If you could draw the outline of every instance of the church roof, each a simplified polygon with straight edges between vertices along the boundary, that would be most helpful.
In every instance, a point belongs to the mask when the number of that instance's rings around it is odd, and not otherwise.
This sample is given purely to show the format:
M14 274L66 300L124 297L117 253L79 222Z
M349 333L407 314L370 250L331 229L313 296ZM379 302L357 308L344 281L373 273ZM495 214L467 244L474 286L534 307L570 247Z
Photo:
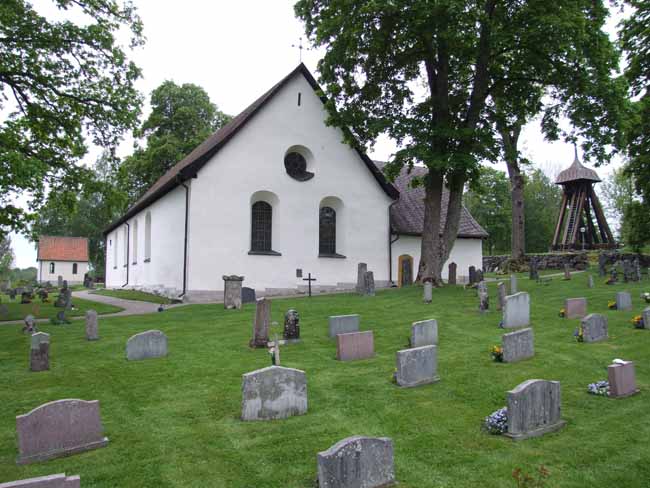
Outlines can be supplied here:
M601 180L593 169L588 168L581 164L578 158L576 147L574 161L571 166L559 173L555 183L559 185L566 184L573 181L586 180L597 182L601 182Z
M400 192L400 198L391 208L390 218L392 231L399 234L410 235L422 235L424 222L424 203L425 189L421 186L412 189L409 184L412 178L426 176L427 168L415 165L409 175L406 165L395 180L394 184ZM463 205L461 213L458 237L469 238L487 238L488 234L472 216ZM447 207L449 199L449 191L444 187L442 197L441 220L440 233L444 228L447 216ZM380 170L386 163L375 161Z
M88 239L83 237L42 236L40 236L38 242L37 260L44 261L66 261L85 262L89 261L88 254Z
M235 117L227 124L219 129L198 146L184 158L160 177L126 213L103 231L105 235L178 186L183 181L195 177L200 169L277 93L289 81L297 74L302 74L317 93L322 92L317 82L304 64L300 63L295 69ZM395 187L390 184L365 153L357 148L355 148L359 155L378 183L389 197L397 199L399 194ZM323 103L326 98L322 97Z

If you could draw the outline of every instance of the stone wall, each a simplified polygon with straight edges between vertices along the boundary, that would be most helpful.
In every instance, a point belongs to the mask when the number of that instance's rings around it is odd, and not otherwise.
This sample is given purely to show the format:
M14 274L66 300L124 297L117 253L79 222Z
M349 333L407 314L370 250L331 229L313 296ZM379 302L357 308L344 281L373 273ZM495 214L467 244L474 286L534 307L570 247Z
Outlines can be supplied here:
M507 272L522 271L528 270L530 261L534 257L537 261L539 270L548 269L552 269L563 270L566 263L573 269L582 270L588 268L588 254L585 252L573 252L569 253L560 253L528 254L521 260L512 260L510 255L492 256L483 256L483 272L503 271Z
M606 257L606 262L607 266L615 264L617 260L623 261L627 260L632 262L638 257L641 268L646 268L650 267L650 255L628 253L608 252L603 253Z

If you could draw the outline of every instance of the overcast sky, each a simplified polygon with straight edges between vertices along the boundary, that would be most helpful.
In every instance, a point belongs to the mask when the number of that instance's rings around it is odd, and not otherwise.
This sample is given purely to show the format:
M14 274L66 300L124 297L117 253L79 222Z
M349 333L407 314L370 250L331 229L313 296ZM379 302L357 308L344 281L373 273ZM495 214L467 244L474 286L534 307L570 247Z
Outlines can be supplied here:
M203 87L220 110L232 115L237 114L294 68L299 62L298 40L303 34L302 24L294 17L293 8L294 0L248 0L226 1L185 0L181 2L169 0L135 0L142 20L147 41L144 47L134 52L131 57L144 72L138 86L148 99L150 92L167 79L179 83L194 83ZM520 140L520 147L526 156L551 176L573 161L573 146L561 142L549 143L543 140L537 123L533 122L526 127ZM23 237L14 234L12 237L17 267L36 266L35 246ZM390 157L395 147L387 140L380 140L369 155L374 159L384 160ZM303 61L314 74L320 52L305 49L302 53ZM52 5L50 0L34 0L40 12ZM615 163L598 170L601 178L619 164ZM121 148L120 153L129 154L132 145L127 142ZM98 152L92 151L86 161L92 163ZM613 18L609 30L613 35L616 22Z

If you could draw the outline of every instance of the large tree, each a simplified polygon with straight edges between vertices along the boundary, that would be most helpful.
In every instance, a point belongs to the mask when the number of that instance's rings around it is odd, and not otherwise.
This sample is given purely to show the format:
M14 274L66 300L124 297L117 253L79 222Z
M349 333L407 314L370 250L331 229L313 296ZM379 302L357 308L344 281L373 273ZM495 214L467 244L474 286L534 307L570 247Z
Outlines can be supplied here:
M0 4L0 108L5 115L0 123L0 232L25 229L29 223L30 212L15 203L16 195L28 197L30 210L40 207L47 189L77 186L89 176L89 172L77 164L86 151L88 140L103 147L114 147L124 132L135 125L142 99L133 84L141 72L128 58L123 47L117 41L118 30L130 31L130 47L143 43L142 25L131 3L117 0L52 0L50 7L58 8L67 17L81 19L76 23L70 20L53 20L41 14L26 0L3 0Z
M14 255L13 251L10 237L8 235L0 236L0 280L6 281L10 276L11 271L11 267L14 261Z
M178 85L172 81L165 81L151 93L151 113L135 134L137 138L145 138L145 147L136 146L134 153L125 160L120 171L122 181L132 203L164 173L188 154L214 131L227 123L231 118L219 110L202 87L189 83Z
M423 163L428 167L428 175L417 183L425 186L425 212L421 254L424 264L423 277L441 284L441 271L457 235L464 184L476 178L480 160L497 160L499 153L498 134L490 114L494 111L494 93L501 92L512 98L511 104L518 109L530 98L526 90L517 90L524 79L534 80L549 102L545 107L543 128L549 137L558 137L560 116L590 112L597 123L577 132L582 135L610 120L610 108L618 103L602 103L603 98L616 98L619 94L611 85L590 97L574 97L575 87L581 84L588 90L593 75L609 75L617 60L608 38L602 31L607 12L602 0L523 1L477 0L414 0L399 2L388 0L334 2L327 0L299 0L295 7L296 13L305 23L306 32L313 44L327 47L324 58L319 62L320 78L328 95L329 123L352 129L347 134L348 142L365 146L384 133L395 140L400 148L386 168L387 175L394 179L402 166ZM441 227L441 207L443 184L450 188L446 223ZM586 144L587 154L605 157L605 148L600 144ZM558 83L557 71L562 71L564 80L571 80L571 86Z
M528 252L535 253L541 253L548 252L553 238L558 211L558 207L562 194L562 189L539 169L527 166L524 176L524 193L523 198L526 202L525 211L525 220L530 231L525 234L525 246Z

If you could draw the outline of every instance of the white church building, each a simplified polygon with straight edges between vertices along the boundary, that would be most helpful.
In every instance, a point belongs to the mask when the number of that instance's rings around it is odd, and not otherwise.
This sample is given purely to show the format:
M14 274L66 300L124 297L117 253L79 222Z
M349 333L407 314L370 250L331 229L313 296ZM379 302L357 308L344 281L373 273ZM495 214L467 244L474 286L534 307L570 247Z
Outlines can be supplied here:
M379 167L363 153L343 143L342 130L325 125L327 116L317 83L303 63L163 175L122 217L106 228L106 287L150 290L191 301L222 299L224 275L244 275L244 285L255 289L259 297L304 292L308 273L317 280L311 285L317 290L354 289L358 262L365 262L373 273L377 287L408 284L417 275L423 219L423 190L408 188L409 175L402 174L393 185L386 180ZM482 267L482 239L488 235L463 208L460 231L449 259L457 263L459 276L466 275L469 266Z

